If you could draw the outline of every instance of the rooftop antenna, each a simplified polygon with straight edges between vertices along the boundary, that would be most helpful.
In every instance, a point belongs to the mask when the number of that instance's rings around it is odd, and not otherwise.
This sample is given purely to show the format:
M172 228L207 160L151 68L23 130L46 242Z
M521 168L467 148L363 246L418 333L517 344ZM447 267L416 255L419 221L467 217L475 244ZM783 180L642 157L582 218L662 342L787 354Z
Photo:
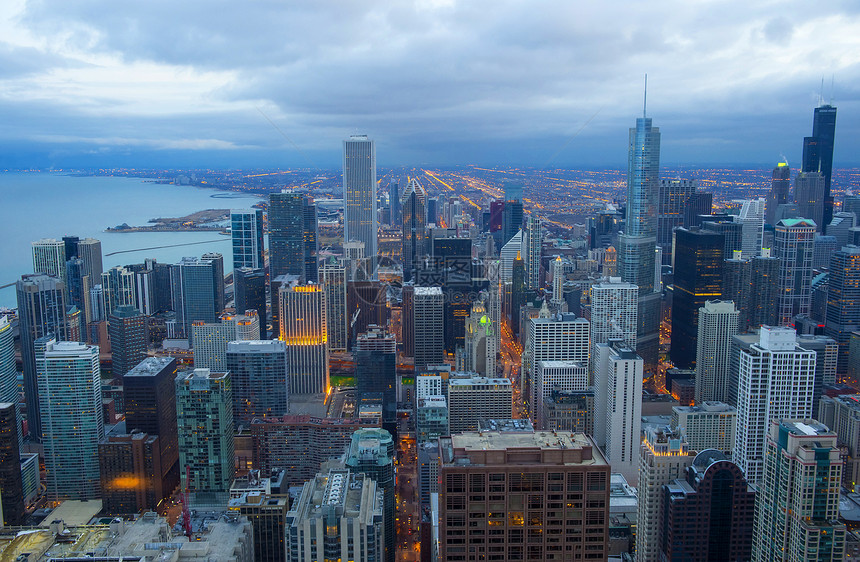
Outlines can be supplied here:
M647 117L646 111L647 109L647 72L645 75L644 86L644 90L643 111L643 118Z
M821 82L821 86L819 96L819 106L823 105L823 93L824 81L824 77L822 77Z
M833 96L834 88L835 74L833 74L831 78L831 93L830 98L829 105L833 106Z

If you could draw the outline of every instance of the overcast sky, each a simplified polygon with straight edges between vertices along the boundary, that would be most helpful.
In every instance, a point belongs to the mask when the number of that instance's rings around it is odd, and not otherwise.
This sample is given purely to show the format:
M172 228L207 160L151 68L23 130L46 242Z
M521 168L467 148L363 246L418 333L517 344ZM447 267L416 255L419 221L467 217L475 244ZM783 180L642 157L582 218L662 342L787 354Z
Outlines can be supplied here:
M774 164L783 154L793 166L799 162L803 135L811 135L812 115L824 77L824 97L838 107L835 166L860 163L860 2L670 0L601 2L571 0L214 1L4 0L0 18L0 167L57 166L176 166L199 167L299 166L340 167L341 139L363 132L376 139L379 165L427 165L626 166L627 130L642 113L643 74L648 73L648 113L662 132L663 164Z

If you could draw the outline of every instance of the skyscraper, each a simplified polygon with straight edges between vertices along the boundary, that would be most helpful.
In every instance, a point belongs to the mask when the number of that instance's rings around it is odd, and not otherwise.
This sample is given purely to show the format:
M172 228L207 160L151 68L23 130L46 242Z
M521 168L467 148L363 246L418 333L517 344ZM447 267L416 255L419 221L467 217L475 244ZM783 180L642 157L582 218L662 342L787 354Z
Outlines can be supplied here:
M28 407L27 416L31 435L38 437L42 436L38 379L36 371L35 348L35 341L45 336L52 335L59 340L65 340L67 336L65 288L63 283L59 278L40 274L23 275L16 285L20 336L24 382L25 398Z
M538 361L535 367L533 400L531 401L533 414L531 418L536 428L547 429L547 422L545 418L545 402L555 392L563 392L584 391L588 388L589 378L587 362L571 361Z
M375 266L377 254L377 191L375 143L365 135L357 135L343 141L343 187L345 211L344 216L344 242L359 241L364 243L366 256L372 262L368 272L375 278Z
M40 411L42 415L43 441L47 474L47 493L51 502L69 499L90 500L100 496L100 480L98 458L98 442L105 437L98 347L74 342L59 342L51 336L36 340L35 350L39 387Z
M658 210L657 243L663 250L663 264L668 264L671 257L672 235L674 228L684 226L684 213L687 202L696 192L698 182L694 179L679 179L660 180Z
M728 374L732 337L738 333L738 322L739 312L732 301L716 301L707 301L699 310L695 382L696 386L696 395L695 400L697 404L707 401L716 401L725 402L728 398Z
M526 246L527 288L531 291L537 290L540 286L540 270L542 250L543 234L543 223L541 218L536 215L536 213L531 213L526 221L526 227L525 234L527 238Z
M823 216L824 232L832 217L833 209L833 199L830 194L837 108L825 103L814 110L813 128L812 137L804 137L802 163L802 172L820 172L824 178L824 198L821 202L824 208Z
M696 340L698 333L698 322L699 310L707 300L718 300L722 295L722 282L724 253L724 236L707 230L679 228L675 232L675 271L672 313L671 358L677 368L691 369L696 359Z
M799 216L807 218L815 222L817 232L823 232L824 228L825 202L825 179L822 173L816 171L810 172L801 171L795 178L795 200ZM830 211L832 217L832 207Z
M135 275L133 271L127 268L119 266L115 266L107 271L103 272L100 280L104 293L104 318L107 319L117 307L126 305L131 306L136 306L137 302L135 288Z
M775 418L767 424L764 473L756 494L752 552L752 559L758 561L836 561L845 559L846 526L839 521L840 489L842 462L836 434L829 431L827 427L813 419L789 419Z
M319 245L318 240L318 222L317 207L312 197L308 197L304 209L303 237L304 243L304 279L308 282L319 282L318 271L319 267L318 256Z
M291 396L311 394L325 394L329 388L329 355L327 337L326 305L325 294L321 286L314 284L301 284L294 281L287 285L282 285L279 290L280 312L280 339L286 343L288 363L288 387Z
M2 504L2 517L5 525L14 526L23 525L25 514L23 484L22 480L17 403L0 401L0 504ZM0 363L4 359L0 357Z
M739 334L745 332L750 328L752 300L752 260L740 258L741 251L733 251L734 258L724 260L723 264L722 295L722 300L734 302L739 313L737 330Z
M760 481L765 469L765 440L771 420L786 418L807 418L811 416L816 353L799 347L794 330L789 328L774 328L764 326L761 330L758 342L739 348L738 372L736 448L733 453L733 458L741 468L749 482L756 483Z
M396 340L393 334L378 326L371 326L368 331L358 336L353 351L355 363L356 391L358 400L365 400L371 398L382 398L382 419L386 427L396 421L397 407L396 353Z
M172 298L177 321L184 329L185 336L190 340L192 336L191 326L193 322L200 321L211 323L215 322L220 311L216 311L216 300L215 267L212 261L200 259L193 257L186 257L171 267Z
M214 493L227 492L232 484L235 466L232 386L230 373L213 373L205 368L180 374L175 380L180 474L182 489L188 489L193 492ZM186 482L187 474L191 476L191 482Z
M0 316L0 402L6 402L15 404L17 413L19 397L13 329L13 325L11 324L6 316ZM16 421L16 434L20 441L22 437L20 423Z
M839 349L837 372L841 374L847 374L849 361L849 345L851 333L860 330L860 246L849 245L834 253L830 262L830 278L829 282L825 324L825 334L837 341Z
M233 251L233 270L245 267L252 268L264 268L263 214L261 209L250 209L248 210L231 210L231 231Z
M790 168L786 162L779 162L772 172L772 186L767 198L766 209L766 220L767 224L775 225L777 220L777 210L780 205L787 204L790 188Z
M776 325L779 318L779 276L781 260L771 256L771 248L763 248L761 256L752 258L751 273L750 305L749 310L750 319L749 328L756 329L762 325Z
M331 259L322 263L320 270L320 283L325 293L326 303L326 316L329 351L334 352L343 352L347 350L348 336L346 308L347 304L347 288L346 269L342 261L332 257Z
M266 278L265 271L261 268L254 269L248 268L234 269L234 303L237 314L243 314L250 310L256 310L260 321L261 339L267 339L267 313L266 290Z
M427 194L416 178L411 178L403 194L402 203L403 214L402 229L402 240L403 278L404 282L410 281L414 276L416 268L421 258L427 253L426 228L426 204Z
M443 303L443 295L440 287L415 287L413 298L413 326L414 362L416 374L425 370L427 366L442 363L444 358Z
M234 423L248 427L255 418L277 417L287 414L289 410L289 399L287 375L287 358L286 347L283 341L275 340L254 340L250 341L232 341L227 344L226 353L226 368L231 374L233 395L233 417Z
M65 284L65 277L66 251L64 242L53 239L42 239L31 243L32 249L33 272L60 278Z
M302 192L283 190L279 193L271 193L268 215L269 243L269 277L273 280L282 275L295 275L302 279L305 272L305 218L307 203L306 195Z
M744 201L736 221L742 223L742 245L741 243L742 257L745 259L750 259L760 253L762 246L762 241L765 218L765 201L762 197L758 199Z
M146 340L146 318L137 309L132 306L123 305L116 308L110 316L108 333L111 343L112 365L112 376L117 379L122 377L145 358L147 349Z
M593 285L590 290L591 298L591 331L590 335L593 357L596 352L594 349L597 344L608 343L610 339L620 339L629 347L635 349L637 332L638 290L635 285L621 281L617 278L610 278Z
M783 219L776 224L775 232L774 257L781 259L779 274L779 310L778 321L780 325L791 325L797 315L808 315L810 311L813 250L813 243L816 225L813 221L803 218Z

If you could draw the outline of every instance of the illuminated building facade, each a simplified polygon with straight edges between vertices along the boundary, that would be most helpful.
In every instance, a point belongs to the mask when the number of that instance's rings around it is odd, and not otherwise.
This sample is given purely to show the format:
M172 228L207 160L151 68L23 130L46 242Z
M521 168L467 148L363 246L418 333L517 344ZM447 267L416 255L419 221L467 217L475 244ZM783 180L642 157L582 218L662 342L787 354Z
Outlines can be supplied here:
M444 358L444 332L443 321L444 301L441 287L415 287L412 294L413 326L414 365L416 373L425 371L428 365L434 365L442 363Z
M161 448L158 436L151 436L145 433L136 433L121 435L109 435L98 444L98 456L100 471L101 499L103 504L103 512L108 515L136 514L145 511L155 511L162 500L170 495L171 491L163 488L164 482L161 477Z
M290 396L327 393L329 389L329 355L327 338L326 302L324 289L318 284L301 284L294 281L287 285L282 285L279 290L280 320L280 339L285 342L287 351L288 379Z

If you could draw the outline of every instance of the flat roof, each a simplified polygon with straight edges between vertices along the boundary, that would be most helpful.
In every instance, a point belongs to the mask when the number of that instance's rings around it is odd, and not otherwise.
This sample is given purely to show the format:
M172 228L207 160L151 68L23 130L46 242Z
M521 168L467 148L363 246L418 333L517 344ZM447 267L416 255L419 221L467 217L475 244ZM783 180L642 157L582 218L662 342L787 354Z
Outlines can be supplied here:
M557 450L591 447L592 443L584 434L565 431L508 432L502 431L485 431L481 432L466 432L452 435L451 440L453 447L468 450L502 450L520 448L535 448ZM597 448L593 447L593 451L598 462L605 462L598 455Z
M102 510L102 500L68 500L63 502L49 514L39 526L45 528L49 527L52 521L58 520L62 520L66 526L78 526L85 525Z

